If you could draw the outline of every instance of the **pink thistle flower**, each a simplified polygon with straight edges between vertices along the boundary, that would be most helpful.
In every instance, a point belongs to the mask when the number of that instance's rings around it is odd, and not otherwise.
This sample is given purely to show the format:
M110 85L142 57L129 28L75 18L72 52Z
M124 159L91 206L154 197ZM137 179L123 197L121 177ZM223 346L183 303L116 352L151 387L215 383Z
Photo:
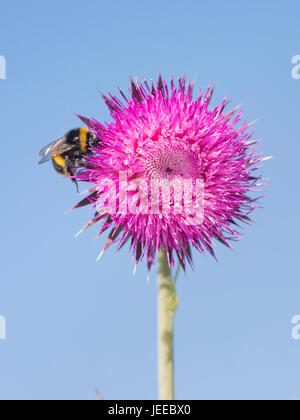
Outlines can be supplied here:
M208 109L214 89L209 87L205 93L201 91L197 99L192 99L193 84L180 78L177 85L172 79L169 87L160 76L157 85L132 81L129 98L120 90L123 102L113 95L103 96L114 122L102 124L95 120L82 119L100 140L92 155L86 158L86 165L77 172L77 179L91 183L90 195L79 203L75 208L92 203L96 210L95 216L83 229L102 220L102 225L99 235L109 228L110 232L101 255L116 240L120 249L129 239L136 263L145 258L150 269L161 246L167 251L169 265L175 265L174 254L177 254L180 264L185 268L186 262L192 264L191 245L203 254L207 251L214 256L214 239L230 247L230 241L238 240L241 236L238 230L238 222L250 222L249 214L256 208L254 199L247 194L258 189L260 177L253 174L262 160L261 153L257 154L257 141L251 141L252 133L250 125L243 122L236 126L242 117L242 111L238 111L238 107L229 112L224 111L228 102L226 98L213 109ZM196 181L201 181L201 200L194 205L197 192ZM171 185L168 204L164 207L164 188ZM180 188L186 180L191 181L186 190Z

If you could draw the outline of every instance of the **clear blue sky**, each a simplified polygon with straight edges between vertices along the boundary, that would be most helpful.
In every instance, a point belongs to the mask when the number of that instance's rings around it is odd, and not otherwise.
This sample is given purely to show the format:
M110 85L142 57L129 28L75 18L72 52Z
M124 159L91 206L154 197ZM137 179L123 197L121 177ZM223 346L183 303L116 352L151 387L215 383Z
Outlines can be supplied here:
M265 164L264 175L272 180L265 189L264 208L255 212L255 226L243 228L245 235L233 251L217 246L218 264L211 257L194 254L195 270L180 276L178 292L181 303L176 318L176 390L178 399L300 398L300 342L291 339L291 318L300 312L299 247L299 172L300 136L299 125L300 81L291 78L291 58L300 52L299 22L300 6L299 1L155 1L16 1L1 4L0 52L7 60L7 80L0 80L1 167L1 240L0 313L7 318L7 341L0 341L0 399L95 399L94 384L105 399L153 399L157 397L156 314L156 277L152 274L150 284L146 283L146 269L140 265L135 278L132 274L133 265L127 248L118 253L111 248L99 263L94 262L106 238L93 242L97 229L92 229L76 240L73 236L91 216L86 210L64 214L78 199L72 184L55 175L51 165L37 166L37 154L41 147L79 124L72 111L103 120L110 118L97 90L116 92L116 85L127 89L130 75L149 78L156 77L160 69L165 79L186 72L190 78L196 77L196 87L206 87L209 82L218 82L215 101L229 93L234 105L243 101L247 121L259 119L255 126L256 138L262 138L265 155L274 155L275 159Z

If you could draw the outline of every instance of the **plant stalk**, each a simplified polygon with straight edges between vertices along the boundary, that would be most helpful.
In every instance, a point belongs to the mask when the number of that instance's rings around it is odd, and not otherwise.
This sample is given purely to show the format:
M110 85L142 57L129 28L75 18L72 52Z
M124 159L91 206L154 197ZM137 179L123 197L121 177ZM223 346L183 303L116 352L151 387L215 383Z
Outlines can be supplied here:
M168 264L167 256L165 250L161 249L159 252L159 263L158 286L158 346L159 392L159 400L174 400L174 353L173 348L174 326L174 313L177 305L173 303L176 301L175 289L172 283L171 274L171 270Z

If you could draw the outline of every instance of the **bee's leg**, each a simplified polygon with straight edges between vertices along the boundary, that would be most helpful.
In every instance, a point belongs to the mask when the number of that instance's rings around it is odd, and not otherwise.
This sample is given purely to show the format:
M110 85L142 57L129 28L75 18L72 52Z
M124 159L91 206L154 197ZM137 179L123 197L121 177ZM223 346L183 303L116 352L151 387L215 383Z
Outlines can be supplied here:
M70 159L67 159L66 162L66 167L69 174L69 176L73 177L77 174L76 173L74 165ZM77 180L74 178L72 178L71 181L76 185L77 193L79 193L79 189Z
M77 192L78 193L79 193L79 189L77 180L73 178L72 181L76 186Z

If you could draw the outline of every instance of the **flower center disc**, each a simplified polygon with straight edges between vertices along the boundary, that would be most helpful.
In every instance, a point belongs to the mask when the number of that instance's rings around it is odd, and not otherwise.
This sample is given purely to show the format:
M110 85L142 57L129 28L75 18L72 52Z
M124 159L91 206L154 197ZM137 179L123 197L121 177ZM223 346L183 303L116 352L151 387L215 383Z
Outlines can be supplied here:
M153 153L147 161L146 167L147 169L147 174L150 180L156 180L163 181L161 180L171 181L180 178L184 180L190 179L194 181L197 177L197 162L193 154L181 146L169 146Z

